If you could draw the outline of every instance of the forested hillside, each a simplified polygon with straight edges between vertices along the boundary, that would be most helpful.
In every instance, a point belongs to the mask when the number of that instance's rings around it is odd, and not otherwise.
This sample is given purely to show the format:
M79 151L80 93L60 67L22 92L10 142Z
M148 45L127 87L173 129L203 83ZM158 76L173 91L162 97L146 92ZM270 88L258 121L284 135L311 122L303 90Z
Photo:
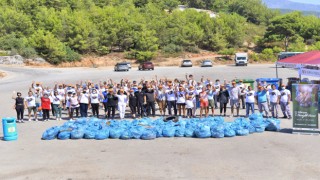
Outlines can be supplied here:
M269 9L259 0L121 0L0 0L0 49L20 54L27 58L38 56L44 57L49 63L56 64L66 61L78 61L83 54L90 54L105 55L114 51L124 52L126 57L141 60L150 60L159 53L175 53L183 51L197 52L201 49L226 53L238 48L246 48L245 41L248 47L252 43L257 45L256 51L266 47L271 48L273 52L286 47L303 48L305 43L309 43L313 48L320 47L314 44L319 40L320 28L320 20L315 17L305 17L298 13L293 13L285 15L281 15L277 12ZM219 14L216 18L211 18L207 12L198 12L192 8L208 9ZM176 9L179 4L187 5L190 9L183 11Z

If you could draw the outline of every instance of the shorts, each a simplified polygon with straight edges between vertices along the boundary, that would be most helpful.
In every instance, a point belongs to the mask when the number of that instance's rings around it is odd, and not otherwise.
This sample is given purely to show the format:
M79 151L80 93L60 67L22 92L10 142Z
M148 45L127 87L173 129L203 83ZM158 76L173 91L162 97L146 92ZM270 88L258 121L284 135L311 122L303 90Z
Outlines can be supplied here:
M214 104L214 100L213 99L209 99L209 107L215 108L213 107L215 107Z
M37 111L37 110L36 106L32 106L27 108L28 109L28 113L31 113L33 111L35 114Z
M178 106L185 106L185 103L177 103Z
M239 100L230 100L230 105L231 107L236 106L234 107L239 107Z
M208 101L201 101L200 103L200 107L204 108L202 107L208 107L209 103Z

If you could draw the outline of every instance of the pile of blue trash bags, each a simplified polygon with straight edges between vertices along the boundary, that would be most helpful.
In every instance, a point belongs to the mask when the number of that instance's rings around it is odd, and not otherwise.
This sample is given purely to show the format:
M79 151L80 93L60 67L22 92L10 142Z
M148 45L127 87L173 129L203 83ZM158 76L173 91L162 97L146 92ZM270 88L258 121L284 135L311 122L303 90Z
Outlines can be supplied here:
M82 118L75 121L70 121L66 122L61 126L56 126L48 129L43 133L42 138L44 140L61 139L59 140L74 139L91 139L102 140L110 138L115 139L137 139L150 140L162 137L182 137L205 138L218 138L240 136L245 136L254 133L260 133L266 131L280 131L280 120L271 118L267 119L263 118L262 114L253 114L248 118L238 118L231 122L225 122L223 117L210 117L201 119L197 118L185 119L181 118L177 121L164 121L165 119L161 118L154 120L147 118L132 120L103 120L95 118L88 119L86 118Z

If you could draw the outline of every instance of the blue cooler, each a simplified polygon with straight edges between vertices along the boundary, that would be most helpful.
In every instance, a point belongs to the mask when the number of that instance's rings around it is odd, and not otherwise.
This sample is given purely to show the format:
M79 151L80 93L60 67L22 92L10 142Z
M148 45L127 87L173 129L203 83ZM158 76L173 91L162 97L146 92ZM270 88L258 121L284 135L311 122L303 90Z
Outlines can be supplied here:
M7 141L17 140L18 135L17 133L16 122L16 118L3 118L2 121L3 128L4 140Z

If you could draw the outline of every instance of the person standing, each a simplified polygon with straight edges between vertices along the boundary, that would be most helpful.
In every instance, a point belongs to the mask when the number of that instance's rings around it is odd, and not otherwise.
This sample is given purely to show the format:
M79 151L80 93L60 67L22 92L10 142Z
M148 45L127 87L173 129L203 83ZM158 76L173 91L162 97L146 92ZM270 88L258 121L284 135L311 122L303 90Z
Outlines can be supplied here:
M234 116L234 108L236 108L237 113L237 117L239 116L240 102L239 104L240 92L240 88L236 86L236 82L234 80L232 83L232 88L231 86L229 90L230 94L230 100L231 112L231 116Z
M99 95L96 89L92 89L92 93L90 95L90 103L92 110L93 117L95 117L99 118Z
M166 97L165 93L163 89L163 86L160 84L158 87L157 91L156 92L156 100L159 107L160 114L161 116L165 116L166 99Z
M215 87L211 86L213 85L208 84L207 86L208 88L207 92L209 105L208 108L208 114L209 112L210 107L212 111L212 116L214 116L215 103L214 99L216 95L216 91Z
M107 105L108 97L107 99L108 92L108 88L109 87L105 86L105 89L102 93L102 98L103 98L102 102L104 107L105 117L106 119L107 117L107 112L108 110Z
M43 121L48 121L50 118L50 114L49 114L51 107L51 102L49 97L47 93L43 93L45 94L41 97L41 105L43 113Z
M224 116L226 116L226 108L227 104L229 101L229 93L225 86L226 85L221 84L223 85L220 85L220 90L218 94L218 98L220 103L220 117L222 114L222 112L224 112Z
M180 90L176 92L177 102L178 109L179 115L180 117L181 115L181 111L183 115L184 118L185 116L185 109L186 93L183 88L183 87L180 86L179 89Z
M118 108L121 121L123 118L124 120L126 107L128 101L128 97L125 93L124 95L124 89L120 89L119 92L120 93L115 96L118 98Z
M283 118L286 118L291 119L292 117L289 104L290 104L291 96L291 94L289 90L285 88L287 87L283 84L281 87L281 91L280 92L281 96L280 101L280 105L283 115L284 115Z
M31 121L31 114L33 110L34 116L34 121L38 121L37 117L37 113L36 106L35 97L33 95L32 91L29 91L28 94L28 96L24 98L25 102L25 108L29 109L28 110L28 114L29 120L27 121Z
M248 85L248 90L245 92L246 96L245 103L246 101L246 117L249 117L249 115L250 109L252 114L254 113L255 95L255 92L250 85L249 87Z
M144 92L142 90L142 86L140 85L138 86L138 90L139 91L135 92L135 96L137 97L137 103L138 115L139 117L143 117L144 115Z
M71 97L70 100L70 120L73 120L74 118L73 113L74 115L74 111L76 111L76 117L80 116L79 115L79 109L80 105L79 104L79 100L76 94L76 92L73 92Z
M240 100L242 105L242 109L245 109L245 104L246 106L245 102L246 96L245 90L246 92L246 87L244 83L243 85L243 80L239 80L239 82L238 86L240 90Z
M137 109L137 97L135 96L134 89L130 89L129 100L129 105L132 116L135 120L136 117Z
M175 117L177 114L176 100L176 96L175 91L173 88L171 83L167 86L169 86L167 90L166 91L167 106L168 110L168 113L171 117L172 115L172 109L173 107Z
M15 98L14 94L12 98L15 100L14 110L15 108L17 115L17 122L20 123L24 123L23 119L24 115L24 98L23 98L21 93L19 92L17 92L16 95L17 95ZM15 95L15 90L14 93Z
M278 107L280 103L280 95L281 95L279 90L277 90L275 85L273 83L271 86L272 89L269 91L270 97L270 103L272 115L273 118L278 118Z
M34 94L36 106L36 109L39 114L39 117L42 117L41 103L41 99L43 91L40 91L40 89L36 89L35 93Z
M62 100L61 102L62 97L59 95L57 91L54 91L54 94L52 98L53 98L53 107L52 107L54 110L56 116L56 120L59 121L61 120L62 108Z
M214 105L215 107L213 108L218 109L218 104L219 100L218 97L218 93L220 89L220 80L218 79L216 79L216 81L214 85L215 91L216 89L216 94L214 96Z
M82 93L81 91L80 94L80 116L82 117L86 117L88 116L88 112L89 98L90 95L88 93L86 89L83 89Z
M147 89L145 93L144 100L144 104L146 105L147 111L147 116L150 116L151 114L151 109L152 111L152 116L155 117L155 95L154 91L150 85L147 85Z
M267 90L262 86L258 86L258 92L256 92L256 97L258 105L259 112L262 113L263 113L264 110L265 112L265 116L268 117L269 111L269 109L267 101Z
M186 98L186 104L187 114L187 118L189 118L193 117L193 115L194 101L195 97L193 91L189 91L188 93L187 91Z
M209 106L208 100L208 96L206 91L206 87L202 87L202 92L199 93L200 109L200 118L202 118L203 112L204 109L205 113L205 117L209 116L208 115L208 104Z
M114 119L115 117L115 110L118 103L117 100L119 99L114 95L114 91L111 87L108 91L107 98L107 103L108 117L106 118L111 119L109 118ZM112 112L112 116L111 114Z

